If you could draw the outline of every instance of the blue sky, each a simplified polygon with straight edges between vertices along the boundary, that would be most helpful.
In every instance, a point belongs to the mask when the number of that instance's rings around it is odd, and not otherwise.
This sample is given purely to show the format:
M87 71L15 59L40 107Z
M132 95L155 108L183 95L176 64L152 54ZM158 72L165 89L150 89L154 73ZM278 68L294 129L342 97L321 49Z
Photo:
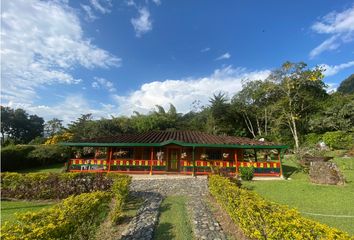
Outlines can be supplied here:
M199 100L201 105L205 105L212 94L221 91L225 92L231 97L241 89L243 81L266 78L269 73L287 60L295 62L304 61L311 67L322 65L326 68L325 81L331 89L335 89L341 81L354 72L354 2L321 0L305 1L212 1L122 0L42 1L2 1L1 58L1 104L16 108L21 107L48 120L56 116L68 123L84 113L93 113L95 118L125 115L131 115L134 110L144 113L152 110L156 104L166 107L172 102L180 112L189 112L195 100Z

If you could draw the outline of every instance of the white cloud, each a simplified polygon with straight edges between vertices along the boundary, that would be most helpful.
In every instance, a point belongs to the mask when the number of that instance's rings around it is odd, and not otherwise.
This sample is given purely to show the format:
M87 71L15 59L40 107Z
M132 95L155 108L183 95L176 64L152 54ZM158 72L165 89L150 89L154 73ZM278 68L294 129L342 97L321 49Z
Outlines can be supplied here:
M242 80L249 80L264 79L270 74L270 70L256 71L248 71L243 68L233 68L231 65L224 68L215 70L214 73L209 76L200 78L187 78L176 80L155 81L150 83L143 84L140 89L133 92L126 96L115 95L114 97L117 101L119 108L119 113L127 115L132 114L133 111L137 111L145 113L153 109L156 104L166 107L172 102L179 112L185 113L189 111L192 103L196 100L200 100L201 104L206 105L213 93L221 92L226 92L229 96L233 96L234 94L242 89Z
M102 13L103 14L109 13L111 12L110 8L112 7L112 4L110 0L90 0L91 5L98 11Z
M75 84L81 81L69 73L78 66L82 66L86 68L102 67L107 68L114 66L119 66L121 59L98 47L91 43L90 39L86 39L75 11L63 2L25 1L11 0L13 1L4 1L2 5L2 16L1 20L2 28L1 34L2 44L1 48L2 68L2 85L1 92L3 100L21 102L31 102L36 96L36 90L45 85L58 84Z
M226 53L222 55L215 59L216 60L220 60L227 59L231 58L231 54L227 52Z
M131 22L135 30L137 38L138 36L139 38L142 34L147 33L147 32L152 30L152 22L150 18L150 13L146 7L144 7L139 9L139 15L137 18L133 18L132 17Z
M161 0L152 0L155 4L159 6L161 4Z
M97 19L97 17L93 12L90 6L82 4L81 5L81 6L85 12L86 14L85 20L86 19L88 21L93 21Z
M340 64L338 65L333 65L321 64L320 66L324 68L325 69L324 74L326 76L331 76L336 74L342 70L349 68L354 66L354 61L348 61L350 62Z
M202 52L206 52L210 51L210 48L208 47L205 48L200 51Z
M311 59L325 51L337 49L341 44L353 41L354 37L354 4L352 7L342 12L332 12L323 17L321 20L315 23L310 28L315 32L319 34L328 34L331 36L328 38L318 46L309 53Z
M9 102L8 106L12 108L21 108L25 109L28 113L37 115L44 118L46 121L51 119L55 117L62 120L66 124L70 123L70 122L75 120L83 114L92 113L94 118L95 119L99 119L102 117L108 118L113 115L116 115L116 106L110 104L96 103L91 103L84 97L80 94L76 94L67 96L58 104L53 106L43 105L34 105L27 103L21 103Z
M92 82L92 87L98 89L100 89L101 88L106 90L110 92L115 92L116 90L116 88L115 88L113 83L112 82L107 80L107 79L96 77L94 77L95 82Z

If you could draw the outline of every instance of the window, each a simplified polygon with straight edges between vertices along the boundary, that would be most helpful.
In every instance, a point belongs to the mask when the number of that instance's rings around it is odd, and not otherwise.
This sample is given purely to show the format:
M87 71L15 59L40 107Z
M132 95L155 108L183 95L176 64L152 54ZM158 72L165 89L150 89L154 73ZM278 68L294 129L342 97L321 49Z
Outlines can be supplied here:
M211 160L221 160L223 159L222 154L222 153L221 149L206 149L206 152L204 152L208 155L208 159Z
M112 158L115 159L133 159L134 149L132 148L115 148L113 152L113 154Z

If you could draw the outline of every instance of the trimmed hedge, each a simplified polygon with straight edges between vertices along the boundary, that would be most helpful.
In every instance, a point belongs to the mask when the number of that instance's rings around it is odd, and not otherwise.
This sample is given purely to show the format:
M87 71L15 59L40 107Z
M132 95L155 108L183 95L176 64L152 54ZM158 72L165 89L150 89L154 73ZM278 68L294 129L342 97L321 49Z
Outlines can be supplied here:
M98 191L106 191L111 189L114 181L120 188L125 188L119 190L117 186L112 189L116 196L117 195L117 191L127 192L129 187L131 177L119 174L93 173L30 173L26 174L16 173L1 173L2 197L21 199L63 199L71 195L77 195L82 193Z
M56 163L62 163L69 159L71 155L71 149L66 147L53 145L37 145L33 146L29 145L10 145L1 149L1 172L10 171L14 171L36 167Z
M91 239L95 232L98 226L106 216L109 208L109 204L112 197L110 193L100 192L94 192L90 193L84 193L77 196L72 196L64 200L60 203L51 208L42 210L34 213L30 212L18 215L16 221L10 223L6 222L1 229L1 239L8 240L21 240L34 239L38 240L57 239Z
M227 178L215 175L209 176L209 188L210 192L228 213L233 220L244 232L248 236L255 239L317 239L351 239L348 234L336 229L306 218L302 217L298 211L294 209L290 209L286 206L267 201L255 193L238 187Z
M122 215L122 211L129 194L129 187L131 183L131 177L126 176L124 175L120 175L113 173L109 173L106 175L110 178L114 179L114 181L112 185L111 190L113 194L113 206L110 215L112 222L116 223L121 219Z

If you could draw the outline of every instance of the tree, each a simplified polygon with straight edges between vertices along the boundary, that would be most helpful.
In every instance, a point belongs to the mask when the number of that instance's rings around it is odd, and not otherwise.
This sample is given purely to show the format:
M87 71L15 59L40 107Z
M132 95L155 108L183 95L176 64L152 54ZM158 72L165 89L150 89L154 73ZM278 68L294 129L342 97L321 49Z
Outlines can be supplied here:
M219 94L214 94L212 98L211 97L209 101L210 103L210 109L211 115L209 116L207 124L211 124L211 128L209 132L215 134L226 134L230 132L232 128L232 126L230 123L230 105L229 100L226 94L221 92L217 93Z
M334 131L347 131L354 128L354 94L348 95L344 95L338 92L330 95L330 97L322 103L323 108L315 114L311 116L309 123L309 129L310 131L322 134L322 133Z
M340 86L338 87L337 91L344 94L353 94L354 92L354 74L351 75L347 78L341 82Z
M275 109L277 114L278 124L285 124L290 131L293 138L296 150L298 150L300 145L300 132L306 124L310 115L318 109L321 101L326 98L327 94L325 90L326 86L322 80L323 78L323 69L318 67L312 69L308 69L306 64L301 62L297 63L285 62L280 69L273 71L267 80L268 80L274 83L275 91L279 98L273 106Z
M243 84L243 89L233 97L232 102L232 106L235 110L240 112L242 115L247 128L254 138L257 136L267 136L269 128L272 112L271 105L277 100L274 83L267 81L256 80L254 81L249 81Z
M54 118L53 119L46 122L44 129L46 134L51 137L60 132L64 129L62 122L64 121Z
M27 143L33 139L39 136L43 135L44 122L43 118L39 117L36 115L28 115L25 110L21 109L17 109L15 110L8 107L1 107L1 118L2 122L1 126L2 142L3 144L5 135L16 143Z

